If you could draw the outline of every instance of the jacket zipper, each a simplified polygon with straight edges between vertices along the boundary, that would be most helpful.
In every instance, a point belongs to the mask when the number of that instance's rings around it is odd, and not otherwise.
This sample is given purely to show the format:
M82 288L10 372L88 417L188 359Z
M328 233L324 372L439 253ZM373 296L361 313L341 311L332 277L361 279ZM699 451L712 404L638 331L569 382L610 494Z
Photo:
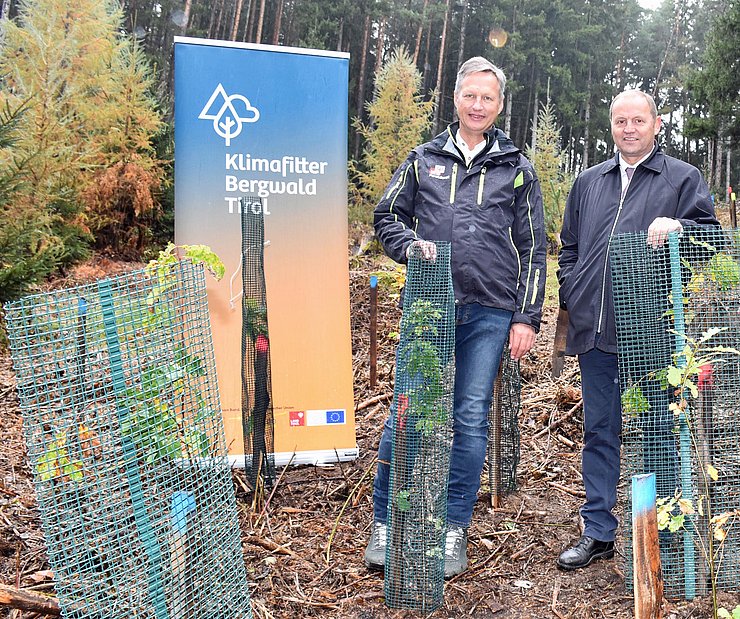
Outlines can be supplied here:
M485 176L487 168L484 166L481 170L479 177L479 184L477 198L477 204L480 206L482 203Z
M452 170L450 189L450 194L449 203L454 205L455 200L456 182L457 176L458 164L454 162Z
M604 266L602 276L602 285L599 316L597 327L597 333L601 334L604 307L605 293L606 278L609 254L612 238L622 209L624 200L626 196L626 190L621 196L617 212L609 235L604 262Z

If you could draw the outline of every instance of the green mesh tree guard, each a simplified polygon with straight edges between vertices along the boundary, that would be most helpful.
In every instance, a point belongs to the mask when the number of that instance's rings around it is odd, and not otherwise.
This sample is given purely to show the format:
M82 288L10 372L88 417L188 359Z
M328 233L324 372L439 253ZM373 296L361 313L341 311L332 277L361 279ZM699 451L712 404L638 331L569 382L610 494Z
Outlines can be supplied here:
M117 618L172 619L251 618L246 574L241 551L236 507L217 389L203 267L182 262L139 271L87 285L28 297L5 305L9 340L16 374L26 442L48 553L63 616L67 619Z
M409 258L400 330L400 339L396 354L396 374L392 408L392 450L389 485L388 533L384 589L388 607L418 609L428 612L440 606L443 598L447 495L451 441L454 380L454 298L450 269L450 247L448 243L437 243L437 259L433 262L422 259L419 253Z
M486 466L489 490L493 504L498 505L501 497L516 490L517 486L516 476L520 455L520 438L518 419L521 401L521 380L519 362L512 360L507 342L504 348L498 375L494 385L493 396L488 418L489 424Z
M623 474L628 479L635 474L655 472L657 497L669 498L680 492L681 498L690 501L696 513L685 516L684 527L673 533L666 530L659 533L665 593L666 597L691 599L712 591L712 580L719 588L740 590L740 450L740 426L737 422L737 410L740 399L740 278L740 237L735 230L687 228L680 237L674 232L661 248L648 247L645 233L618 235L613 239L610 254L618 345L623 417ZM627 584L632 585L632 542L631 518L624 517ZM727 522L711 519L729 514Z
M262 199L257 197L242 197L240 201L242 233L242 273L243 285L242 310L242 413L245 466L252 487L256 488L259 479L268 487L273 485L275 477L274 450L274 424L271 395L270 353L264 263L264 216Z

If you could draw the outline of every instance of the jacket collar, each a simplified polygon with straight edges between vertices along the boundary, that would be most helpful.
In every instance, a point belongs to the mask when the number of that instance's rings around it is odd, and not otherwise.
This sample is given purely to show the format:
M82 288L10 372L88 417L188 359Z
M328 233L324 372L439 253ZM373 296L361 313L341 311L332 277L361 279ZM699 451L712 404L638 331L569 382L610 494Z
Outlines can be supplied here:
M639 165L645 167L658 174L662 170L664 158L665 156L657 142L654 145L653 150L650 156ZM615 169L619 170L619 156L616 152L614 156L605 163L603 173L605 174L610 172Z
M487 160L520 153L520 151L503 131L494 126L487 130L484 134L486 141L486 145L482 151L475 157L474 161ZM431 144L436 148L462 159L461 153L455 140L459 126L459 120L451 124L441 133L432 140Z

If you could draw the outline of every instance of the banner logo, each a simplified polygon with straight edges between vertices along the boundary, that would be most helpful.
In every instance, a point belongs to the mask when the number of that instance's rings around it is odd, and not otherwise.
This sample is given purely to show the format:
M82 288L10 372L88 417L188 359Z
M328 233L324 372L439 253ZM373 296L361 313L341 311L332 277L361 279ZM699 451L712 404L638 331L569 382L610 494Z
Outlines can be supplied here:
M250 101L241 94L228 95L220 82L197 118L212 121L214 130L217 134L225 140L225 145L230 146L231 140L240 134L244 124L256 122L260 117L260 111L251 105Z

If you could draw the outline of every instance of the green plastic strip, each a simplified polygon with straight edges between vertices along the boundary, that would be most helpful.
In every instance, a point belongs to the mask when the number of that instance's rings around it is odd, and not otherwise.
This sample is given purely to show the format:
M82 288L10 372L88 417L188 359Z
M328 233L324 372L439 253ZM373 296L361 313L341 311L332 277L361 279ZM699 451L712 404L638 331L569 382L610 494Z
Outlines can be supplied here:
M136 527L148 558L147 582L149 594L157 619L169 619L166 603L162 575L162 555L146 509L135 445L129 437L122 435L122 445L125 456L125 468L131 496ZM125 400L126 386L115 312L110 280L100 280L98 284L106 340L108 348L112 382L116 396L116 409L119 422L123 426L127 421L129 413Z

